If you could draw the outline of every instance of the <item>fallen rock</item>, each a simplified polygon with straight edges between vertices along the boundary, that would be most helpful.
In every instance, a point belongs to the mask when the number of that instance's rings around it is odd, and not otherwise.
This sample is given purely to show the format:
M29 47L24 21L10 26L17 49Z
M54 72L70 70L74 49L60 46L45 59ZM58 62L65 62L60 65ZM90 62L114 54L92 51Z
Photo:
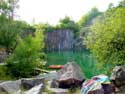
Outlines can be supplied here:
M24 94L42 94L43 90L43 84L40 84L36 86L25 92Z
M38 85L42 83L43 85L44 81L44 78L23 78L22 80L21 78L21 83L23 88L27 90L31 89L33 87Z
M81 70L79 66L79 65L74 62L70 62L68 63L63 67L65 68L63 68L57 72L57 78L56 79L59 84L59 87L62 88L68 88L80 86L85 79Z
M16 81L8 81L0 83L0 92L4 92L8 94L17 94L18 91L19 93L21 85L21 81L19 80Z

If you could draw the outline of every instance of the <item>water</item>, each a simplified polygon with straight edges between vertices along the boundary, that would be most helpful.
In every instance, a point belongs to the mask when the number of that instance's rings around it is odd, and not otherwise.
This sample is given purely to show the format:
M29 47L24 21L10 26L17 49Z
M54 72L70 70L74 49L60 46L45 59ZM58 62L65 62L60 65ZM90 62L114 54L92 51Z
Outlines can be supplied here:
M99 68L98 70L96 63L97 65L97 62L94 57L93 55L88 52L74 52L68 51L70 52L55 52L47 53L47 63L48 61L47 66L52 65L63 65L67 63L67 62L72 60L76 61L76 64L77 62L80 66L83 72L87 78L91 78L91 77L100 73Z

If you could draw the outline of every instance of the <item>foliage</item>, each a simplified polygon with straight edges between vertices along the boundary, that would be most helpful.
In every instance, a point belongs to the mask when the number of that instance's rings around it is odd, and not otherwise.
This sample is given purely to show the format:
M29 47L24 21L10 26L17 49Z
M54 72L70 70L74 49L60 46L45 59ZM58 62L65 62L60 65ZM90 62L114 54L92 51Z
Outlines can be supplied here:
M112 3L110 3L108 7L108 9L110 9L114 8L114 4Z
M3 47L1 48L5 48L7 53L9 54L14 49L16 45L16 41L17 37L20 32L20 29L22 28L18 28L18 25L13 19L14 15L13 14L15 14L13 13L16 8L18 1L16 0L3 0L1 1L0 2L0 48ZM12 14L13 15L13 16L12 18Z
M21 20L17 21L13 21L16 23L17 27L18 28L19 28L24 31L26 29L32 28L32 26L30 26L27 22L23 21L19 21Z
M79 20L78 24L80 28L83 27L87 26L88 25L89 25L93 18L94 18L101 14L101 12L99 12L99 10L95 7L90 10L92 11L90 11Z
M118 7L125 7L125 0L123 0L120 2L119 3Z
M117 7L119 8L114 8L107 11L104 16L100 17L100 19L93 25L92 30L89 34L89 35L86 40L87 47L91 50L96 57L99 62L99 65L106 65L107 63L109 67L109 64L114 64L112 65L119 64L125 64L125 25L124 20L125 22L125 15L124 17L125 12L125 8L121 7Z
M21 36L27 29L31 29L32 27L30 25L23 21L14 21L10 20L3 15L1 15L0 18L0 48L5 48L7 53L9 54L11 52L12 54L12 52L15 48L17 44L18 35L19 36Z
M42 31L46 33L47 32L52 32L54 29L55 31L54 26L49 25L51 24L45 23L40 23L39 26L40 26ZM38 26L36 25L38 24L34 25L34 27Z
M59 29L70 29L74 31L74 33L78 32L79 30L78 26L74 21L69 18L71 17L66 16L58 22L60 23L56 25L56 28Z
M2 65L0 67L0 80L9 80L13 79L9 73L8 72L6 66Z
M44 46L43 39L43 35L40 27L38 26L34 37L30 35L24 38L25 39L20 39L18 40L18 44L14 52L7 61L7 67L8 71L12 74L12 76L19 78L20 77L31 77L29 76L33 75L34 71L34 68L39 67L37 66L41 65L41 61L43 57L42 56L42 50Z
M41 23L38 25L40 25L43 32L46 33L47 32L51 32L55 30L62 29L69 29L73 30L74 33L77 33L79 30L78 25L72 20L67 16L66 17L60 20L58 24L54 26L47 23ZM36 26L38 24L35 25L33 26Z
M16 9L20 6L18 4L19 0L7 0L8 4L10 8L9 16L11 20L12 19L13 20L16 15L15 14Z
M7 15L9 10L11 9L9 7L7 1L3 0L1 0L0 3L0 14L3 15Z
M6 17L7 17L11 20L13 20L15 15L15 10L19 7L18 4L19 0L1 0L0 3L0 14L2 15L6 15Z
M6 18L4 16L0 16L0 46L4 48L5 48L7 53L11 52L15 47L16 43L17 36L19 32L19 28L16 27L18 26L14 23L16 22L10 21Z

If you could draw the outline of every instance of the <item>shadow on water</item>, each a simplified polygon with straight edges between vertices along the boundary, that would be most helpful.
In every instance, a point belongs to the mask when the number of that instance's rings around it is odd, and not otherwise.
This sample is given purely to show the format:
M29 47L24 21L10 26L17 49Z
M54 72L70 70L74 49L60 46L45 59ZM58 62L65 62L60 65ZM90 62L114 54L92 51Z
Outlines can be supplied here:
M66 51L64 53L64 51L62 52L55 52L47 53L47 60L48 64L47 62L47 67L50 65L63 65L67 63L67 62L72 60L76 61L76 64L77 62L80 66L83 72L87 78L91 78L91 77L100 73L100 72L97 67L96 65L97 63L95 62L97 62L92 54L91 55L88 51L80 52Z

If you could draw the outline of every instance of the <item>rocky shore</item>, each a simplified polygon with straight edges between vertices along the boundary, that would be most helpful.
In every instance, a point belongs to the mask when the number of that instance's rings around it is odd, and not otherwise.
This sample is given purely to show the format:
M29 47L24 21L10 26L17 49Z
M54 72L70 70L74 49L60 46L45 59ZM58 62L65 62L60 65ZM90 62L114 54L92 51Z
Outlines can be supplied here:
M106 76L107 75L102 74L95 76L90 79L86 79L79 66L74 62L70 62L63 66L65 67L63 68L56 72L56 71L51 72L47 74L42 74L33 78L24 78L14 81L0 81L0 94L125 94L125 67L123 66L117 66L113 69L112 74L110 77Z

